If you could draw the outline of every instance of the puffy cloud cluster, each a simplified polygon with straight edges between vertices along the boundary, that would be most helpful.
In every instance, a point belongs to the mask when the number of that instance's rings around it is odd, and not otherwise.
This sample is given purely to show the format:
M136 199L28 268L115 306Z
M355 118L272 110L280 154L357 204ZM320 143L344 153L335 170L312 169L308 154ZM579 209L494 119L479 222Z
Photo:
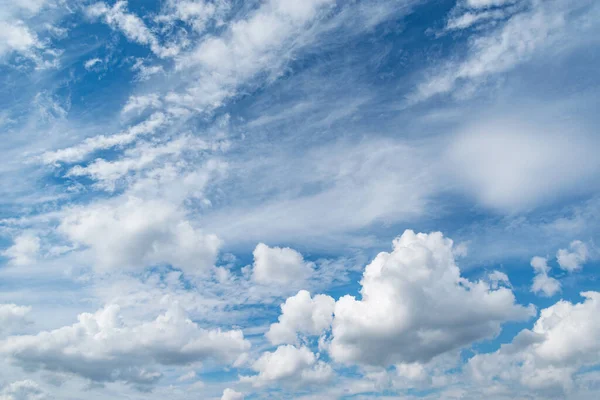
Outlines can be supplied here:
M328 381L333 375L333 371L329 365L319 360L311 350L306 347L297 347L290 345L284 345L279 347L273 352L264 352L259 359L253 363L252 368L259 374L251 377L242 377L242 380L250 382L257 387L281 383L285 383L293 385L301 385L322 383Z
M588 260L589 253L586 244L578 240L574 240L576 241L571 242L568 249L562 249L558 250L556 257L559 265L561 269L571 272L581 269L583 264Z
M104 271L116 269L140 268L160 264L170 264L190 274L194 274L204 271L213 265L219 249L220 241L215 235L203 233L191 225L182 211L169 202L158 200L143 200L133 196L118 204L99 204L86 207L71 209L63 219L58 230L73 242L89 247L93 255L93 261L98 269Z
M360 363L385 366L397 363L425 362L440 354L499 334L502 322L527 319L533 315L535 310L515 304L515 298L510 288L482 281L472 282L462 277L453 255L453 243L439 232L428 234L418 233L408 230L393 241L393 252L381 252L366 268L361 283L361 300L349 295L339 298L335 306L332 332L333 338L329 347L330 354L336 361L348 363Z
M161 378L161 373L152 368L157 365L184 365L210 359L220 363L231 363L251 347L240 330L223 331L219 329L205 330L188 318L182 309L176 305L152 321L133 324L124 323L119 315L120 309L117 305L110 305L93 314L85 313L79 315L77 323L54 330L41 332L35 335L12 336L0 342L0 352L27 370L45 369L51 371L71 373L99 382L121 381L137 384L150 384Z
M584 367L597 367L600 363L600 319L600 292L585 292L580 294L586 299L580 303L573 303L562 300L543 310L531 330L527 329L520 332L511 343L504 345L495 353L475 355L469 362L469 369L476 380L486 383L498 381L510 385L519 385L526 388L551 392L562 391L565 398L570 398L568 394L574 385L573 376Z
M531 263L530 263L534 270L536 275L535 275L531 289L535 293L541 293L546 296L549 297L553 296L561 290L561 285L559 281L549 276L550 268L547 264L547 259L545 258L536 256L532 258Z
M288 298L285 303L281 305L281 315L278 322L271 325L269 330L266 334L266 336L272 344L277 345L287 343L293 344L298 342L298 334L311 335L319 335L330 327L333 319L333 312L335 304L335 300L329 296L325 295L317 295L312 298L309 292L305 290L301 290L294 296Z
M270 247L260 242L253 251L254 261L252 275L253 280L259 283L266 284L288 284L294 282L303 281L311 275L313 271L313 264L309 262L305 262L302 255L295 250L290 248Z

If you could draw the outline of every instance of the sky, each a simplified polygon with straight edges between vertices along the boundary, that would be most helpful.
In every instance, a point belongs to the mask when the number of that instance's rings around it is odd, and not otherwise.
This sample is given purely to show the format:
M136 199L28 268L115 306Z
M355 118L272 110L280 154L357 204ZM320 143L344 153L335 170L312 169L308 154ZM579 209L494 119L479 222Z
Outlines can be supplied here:
M593 0L96 0L0 0L0 400L153 399L188 400L318 399L477 400L597 399L600 391L600 191L600 2Z

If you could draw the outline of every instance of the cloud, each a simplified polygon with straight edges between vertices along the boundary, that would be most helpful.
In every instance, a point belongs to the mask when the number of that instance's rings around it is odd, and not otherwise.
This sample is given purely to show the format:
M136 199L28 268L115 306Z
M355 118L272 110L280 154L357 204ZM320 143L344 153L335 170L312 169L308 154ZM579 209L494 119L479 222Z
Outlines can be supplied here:
M241 393L229 388L226 388L223 392L223 394L221 398L221 400L244 400L244 395Z
M129 324L124 323L119 314L120 308L115 305L109 305L93 314L85 313L79 315L77 323L54 330L41 332L35 335L12 336L0 342L0 352L27 370L40 369L51 371L72 373L97 382L122 381L135 384L149 384L159 379L161 374L152 369L158 364L165 365L185 365L210 359L219 363L230 363L250 348L250 344L239 330L225 331L219 329L205 330L190 320L178 305L174 303L168 311L157 317L154 321Z
M594 178L600 171L600 163L590 150L597 146L597 140L575 125L568 126L557 123L552 126L546 122L537 122L535 116L530 116L530 120L500 119L493 119L469 127L452 138L446 153L448 169L456 183L461 189L475 197L481 205L506 213L526 211L541 204L549 203L557 199L579 194L586 194L596 189Z
M160 128L166 125L169 121L167 116L159 111L151 115L144 121L131 127L120 133L108 136L104 135L100 135L86 139L80 144L70 147L54 151L45 152L40 156L43 163L50 164L54 164L59 162L70 163L81 161L95 152L120 146L125 146L134 142L141 136L154 134Z
M19 306L15 304L0 304L0 333L5 333L15 327L25 324L27 315L31 312L31 307L25 306Z
M40 238L30 232L25 232L16 237L12 246L3 251L1 254L10 259L10 263L17 266L24 266L29 265L35 262L38 256L40 249Z
M512 343L503 345L495 353L475 355L468 363L468 367L473 377L484 384L492 382L499 382L513 387L517 385L530 389L546 390L545 394L553 394L570 399L569 392L573 387L573 376L583 367L596 367L600 358L600 343L597 339L600 334L600 320L596 317L600 311L600 292L585 292L580 294L586 299L581 303L573 303L562 300L543 310L531 330L523 330L513 339Z
M313 264L309 262L305 262L301 254L290 248L270 247L260 242L253 251L254 261L252 275L253 280L259 283L266 284L289 284L307 279L313 272Z
M159 98L159 94L152 93L152 94L137 96L130 96L127 102L120 113L125 114L134 112L138 114L150 108L156 109L161 107L162 103Z
M290 345L279 346L274 352L265 352L261 356L251 367L259 374L251 377L242 377L242 381L252 382L255 387L258 387L280 383L286 383L294 385L305 385L310 384L323 383L332 378L333 372L330 366L321 361L306 347L297 347Z
M94 58L87 60L84 64L84 68L88 70L90 70L95 66L102 63L102 60L99 58Z
M137 16L126 11L127 5L127 1L117 1L111 8L106 4L101 2L92 4L86 8L87 15L92 18L102 18L104 22L112 28L121 32L129 40L144 45L149 45L153 53L160 57L171 57L177 54L180 50L176 47L166 48L162 46L157 38L145 24L143 20Z
M267 339L274 345L285 344L283 343L296 344L298 341L298 334L317 336L330 328L333 317L333 312L335 304L335 300L331 297L326 295L317 295L312 298L309 292L305 290L301 290L294 296L288 298L285 303L281 305L281 314L277 323L271 324L269 331L266 334Z
M25 380L14 382L6 386L0 393L0 400L43 400L49 398L46 394L35 381L29 380Z
M202 273L214 264L220 245L220 240L214 235L204 233L195 227L186 219L185 214L171 203L161 200L144 200L134 197L120 199L118 204L101 203L84 207L74 207L67 211L58 228L59 232L72 242L89 248L92 254L92 262L99 271L137 269L162 264L170 264L191 275Z
M558 42L562 44L573 38L571 44L578 45L574 35L583 34L576 29L570 31L569 27L579 26L585 29L585 13L580 13L575 10L587 7L594 2L587 0L575 3L568 0L556 0L544 1L534 0L521 12L517 12L496 29L486 30L470 39L467 54L462 61L450 61L434 69L426 80L419 84L415 93L410 97L411 101L422 101L440 94L451 93L458 89L471 89L484 82L489 77L509 71L526 61L530 60L536 53ZM480 9L495 5L514 3L507 1L473 0L466 3L473 8Z
M561 285L559 281L549 276L548 275L550 268L547 264L547 259L542 257L537 256L532 258L531 263L530 263L534 270L536 275L535 276L532 284L531 291L536 294L541 293L548 298L561 291Z
M0 57L14 51L19 52L27 52L29 49L41 46L41 45L36 35L21 21L9 22L0 20Z
M330 354L338 362L368 364L386 366L397 363L426 362L445 352L467 346L476 341L493 337L499 333L503 322L515 320L524 320L532 316L534 310L515 304L515 296L508 287L492 288L489 283L481 281L472 282L461 276L452 251L453 243L439 232L428 234L418 233L408 230L393 241L393 252L381 252L366 268L361 281L360 300L350 295L342 296L335 305Z
M577 240L570 242L569 249L559 249L556 256L560 268L569 272L573 272L581 269L583 264L588 260L588 255L589 253L586 245L582 241Z

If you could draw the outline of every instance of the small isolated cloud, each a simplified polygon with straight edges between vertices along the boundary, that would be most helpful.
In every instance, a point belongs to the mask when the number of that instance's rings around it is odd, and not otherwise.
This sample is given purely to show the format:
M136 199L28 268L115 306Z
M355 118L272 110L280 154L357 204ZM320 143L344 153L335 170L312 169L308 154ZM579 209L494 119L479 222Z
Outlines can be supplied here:
M556 257L560 268L569 272L573 272L581 269L583 264L588 260L589 252L586 244L578 240L574 240L576 241L571 242L568 249L562 249L558 250Z
M295 250L290 248L270 247L260 242L253 251L254 261L252 275L253 280L259 283L266 284L286 284L306 280L313 272L313 264L309 262L304 261L303 256Z
M559 281L553 278L548 275L550 268L547 264L547 259L545 258L536 256L532 258L531 263L530 263L536 273L532 284L531 291L537 294L542 294L548 298L561 291L561 285Z

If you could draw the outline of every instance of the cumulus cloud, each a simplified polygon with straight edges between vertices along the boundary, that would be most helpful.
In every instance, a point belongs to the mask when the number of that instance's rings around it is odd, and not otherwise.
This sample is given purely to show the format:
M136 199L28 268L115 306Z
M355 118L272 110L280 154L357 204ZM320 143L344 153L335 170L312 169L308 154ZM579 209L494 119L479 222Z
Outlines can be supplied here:
M258 375L247 377L242 377L242 381L252 382L254 386L258 387L280 383L286 383L294 385L301 385L322 383L331 379L333 375L333 371L329 365L319 360L308 348L303 346L299 348L291 345L280 346L273 352L264 352L259 359L253 363L252 369L258 372Z
M152 321L133 324L126 324L119 315L120 309L117 305L109 305L93 314L85 313L79 315L77 323L54 330L41 332L35 335L12 336L0 342L0 352L27 370L38 369L71 373L99 382L122 381L137 384L151 384L162 376L153 369L157 365L184 365L209 359L222 363L230 363L250 348L250 344L239 330L223 331L219 329L205 330L188 318L182 308L175 304L169 310Z
M293 344L298 342L298 334L305 335L319 335L326 330L330 328L333 317L333 310L335 305L335 301L332 297L325 295L317 295L312 298L309 292L305 290L301 290L294 296L288 298L285 303L281 305L281 314L277 323L272 324L269 330L266 334L267 339L273 344L277 345L286 343Z
M40 387L37 383L31 380L23 380L21 381L13 382L5 387L0 393L0 400L43 400L49 398L46 394Z
M569 272L573 272L581 269L583 264L588 260L589 253L586 244L578 240L574 240L576 241L571 242L568 249L559 249L556 256L560 268Z
M223 392L223 394L221 398L221 400L244 400L244 395L241 393L229 388L226 388Z
M562 391L560 397L569 398L568 392L573 388L573 376L584 367L594 367L599 364L600 356L600 321L597 317L600 311L600 292L585 292L580 294L586 299L581 303L573 303L562 300L543 310L531 330L527 329L520 332L510 344L504 345L495 353L475 355L468 363L470 372L475 379L483 383L500 382L511 386L518 385L530 389L552 391L555 395L557 390Z
M443 237L442 233L418 234L408 230L393 241L393 252L381 252L365 269L361 283L361 300L349 295L339 298L335 306L332 332L333 338L329 347L330 354L337 361L347 363L359 363L383 366L400 363L426 362L445 352L465 346L479 340L493 337L499 333L503 322L528 319L535 310L515 304L515 296L509 288L503 286L493 289L490 283L482 281L470 281L462 277L454 259L452 240Z
M303 281L311 275L313 271L313 264L309 262L305 262L302 255L295 250L290 248L270 247L260 242L253 251L254 261L252 275L253 280L259 283L266 284L288 284L294 282Z
M40 238L29 232L25 232L14 239L14 244L1 253L4 256L9 258L11 264L18 266L23 266L31 264L35 262L40 250Z
M535 276L532 284L531 291L535 293L541 293L547 297L552 296L561 291L561 285L559 281L553 278L548 275L550 268L547 264L547 259L545 258L536 256L532 258L531 263L530 263L534 270L536 275Z
M75 207L66 212L57 230L73 242L89 248L93 257L92 262L99 271L108 271L116 269L137 269L160 264L170 264L189 274L201 273L213 265L220 246L220 240L214 235L204 233L193 226L186 218L184 212L168 202L160 200L145 200L135 197L128 197L117 203L101 203L84 207Z

